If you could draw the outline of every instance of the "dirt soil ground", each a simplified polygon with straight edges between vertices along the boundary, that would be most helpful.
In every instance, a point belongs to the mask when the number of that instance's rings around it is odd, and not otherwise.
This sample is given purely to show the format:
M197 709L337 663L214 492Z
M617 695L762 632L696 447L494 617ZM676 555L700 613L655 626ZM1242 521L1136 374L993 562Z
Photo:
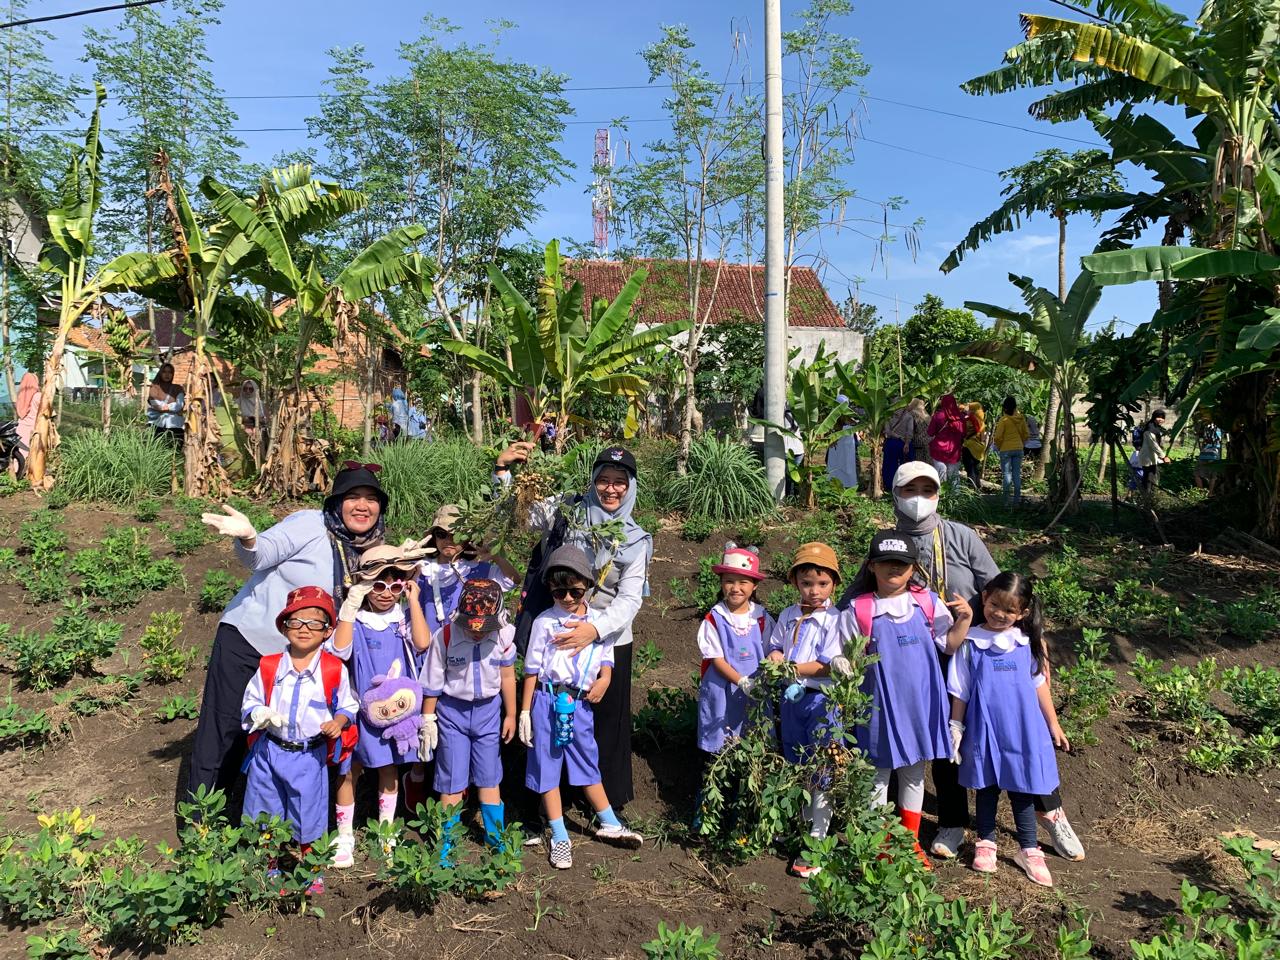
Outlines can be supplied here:
M828 957L841 952L805 929L808 906L798 882L786 876L784 861L770 857L730 870L703 859L699 850L663 839L673 823L688 822L698 784L699 760L691 743L638 752L633 763L638 795L626 815L655 839L634 854L590 842L575 843L574 869L555 873L536 850L526 857L524 875L512 892L483 906L450 900L421 916L396 905L372 883L373 870L360 859L353 870L329 873L325 919L271 915L233 915L194 944L171 948L168 955L184 958L391 957L407 951L437 960L492 957L640 957L659 920L689 923L719 933L724 957ZM1280 778L1274 768L1259 776L1209 777L1195 773L1158 745L1142 746L1148 722L1124 699L1096 729L1101 744L1059 758L1067 808L1089 853L1081 864L1048 857L1058 885L1053 891L1033 887L1004 856L998 875L981 878L957 861L937 865L944 893L984 901L993 896L1047 946L1054 928L1077 904L1093 912L1096 956L1129 956L1128 939L1151 934L1177 903L1180 882L1227 888L1234 876L1214 837L1234 828L1280 838ZM177 693L199 694L203 673L199 662L182 681L165 687L144 686L128 707L78 721L70 736L53 747L0 752L0 825L6 831L30 829L37 813L78 807L93 813L108 836L135 835L156 842L175 839L174 802L183 781L195 721L160 722L152 715L160 703ZM695 610L680 607L670 594L671 579L694 580L699 555L714 552L723 538L696 545L665 532L658 536L651 578L653 593L635 624L636 643L654 642L663 657L635 679L634 705L642 706L649 686L688 685L697 663ZM241 576L229 547L219 541L181 559L187 581L150 594L122 615L126 640L102 673L138 668L137 640L152 611L180 610L184 617L183 642L207 652L218 617L196 611L198 587L207 569L222 568ZM1243 575L1278 576L1252 561L1182 551L1173 562L1191 594L1227 594ZM1280 664L1280 636L1250 642L1151 651L1188 664L1211 654L1222 664ZM109 526L136 521L110 508L73 505L64 510L71 550L92 545ZM0 606L13 628L47 628L55 611L27 606L21 586L0 583ZM27 493L0 500L0 546L17 546L18 525L39 503ZM0 927L0 957L22 956L27 929ZM1115 665L1126 692L1135 689L1124 668L1137 651L1122 637L1115 637ZM1069 661L1073 634L1053 632L1054 661ZM10 682L13 697L24 704L46 707L52 696L29 694ZM176 518L168 509L156 524L153 547L161 556L170 550L159 526ZM1014 846L1006 808L1000 845L1007 856ZM1009 546L999 528L983 531L993 547ZM786 550L785 526L767 549ZM1017 547L1042 554L1052 543Z

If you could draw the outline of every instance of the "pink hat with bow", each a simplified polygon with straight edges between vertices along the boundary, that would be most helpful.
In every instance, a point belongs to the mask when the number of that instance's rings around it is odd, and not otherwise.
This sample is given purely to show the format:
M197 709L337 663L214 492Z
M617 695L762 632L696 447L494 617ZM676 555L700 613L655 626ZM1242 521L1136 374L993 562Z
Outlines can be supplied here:
M725 545L725 550L720 563L712 566L712 572L721 575L727 574L745 577L757 581L763 581L767 576L760 570L760 560L756 549L752 547L738 547L735 543L730 542Z

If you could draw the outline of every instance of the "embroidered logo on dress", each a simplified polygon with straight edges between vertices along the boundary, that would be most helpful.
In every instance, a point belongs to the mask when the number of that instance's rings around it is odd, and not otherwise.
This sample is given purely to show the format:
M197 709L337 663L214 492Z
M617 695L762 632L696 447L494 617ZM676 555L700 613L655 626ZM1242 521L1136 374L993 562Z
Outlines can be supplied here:
M992 669L999 672L1008 672L1017 670L1017 664L1014 660L1003 658L997 658L992 660Z
M900 647L905 647L917 645L920 643L919 638L913 635L901 635L897 637L897 642Z

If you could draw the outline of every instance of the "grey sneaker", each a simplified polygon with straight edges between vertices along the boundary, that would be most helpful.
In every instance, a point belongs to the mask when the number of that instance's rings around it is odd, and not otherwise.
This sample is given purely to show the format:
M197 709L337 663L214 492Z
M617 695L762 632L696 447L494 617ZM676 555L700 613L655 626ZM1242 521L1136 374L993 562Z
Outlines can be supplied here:
M633 849L639 848L643 842L643 837L638 833L620 824L616 825L601 824L596 829L594 834L595 838L624 848Z
M558 869L568 869L572 867L571 840L552 840L549 845L549 860L552 867Z
M1070 823L1062 807L1038 815L1040 822L1047 828L1052 846L1062 858L1072 861L1081 861L1085 859L1085 853L1082 844Z
M939 830L930 848L932 854L943 859L950 859L957 857L964 840L966 830L962 827L946 827Z

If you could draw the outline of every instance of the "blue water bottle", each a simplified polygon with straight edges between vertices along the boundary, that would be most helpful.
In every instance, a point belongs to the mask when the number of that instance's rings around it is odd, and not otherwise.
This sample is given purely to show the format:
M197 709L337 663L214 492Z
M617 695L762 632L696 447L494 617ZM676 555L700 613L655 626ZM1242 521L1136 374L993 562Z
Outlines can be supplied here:
M556 696L554 705L555 713L555 746L564 748L574 740L574 725L573 721L576 701L567 691L562 691Z

